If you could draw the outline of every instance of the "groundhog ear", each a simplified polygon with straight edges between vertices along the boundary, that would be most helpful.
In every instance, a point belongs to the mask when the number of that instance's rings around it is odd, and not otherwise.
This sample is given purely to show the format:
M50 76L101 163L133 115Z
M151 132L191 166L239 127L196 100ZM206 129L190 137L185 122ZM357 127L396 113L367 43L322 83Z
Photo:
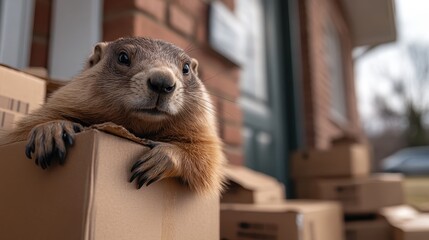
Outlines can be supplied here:
M90 68L97 64L102 58L105 52L105 50L108 44L107 42L99 42L101 43L97 43L94 48L92 53L89 58L86 65L86 69Z
M191 63L191 68L195 75L198 75L198 61L196 59L192 58Z

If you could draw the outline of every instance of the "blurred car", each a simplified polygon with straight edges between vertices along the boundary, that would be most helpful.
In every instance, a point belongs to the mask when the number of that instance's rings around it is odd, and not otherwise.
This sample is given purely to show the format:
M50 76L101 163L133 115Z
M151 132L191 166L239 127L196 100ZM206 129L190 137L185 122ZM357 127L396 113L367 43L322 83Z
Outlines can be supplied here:
M402 173L408 176L429 175L429 145L424 147L417 147L405 148L386 158L382 161L381 168L383 172L389 172Z

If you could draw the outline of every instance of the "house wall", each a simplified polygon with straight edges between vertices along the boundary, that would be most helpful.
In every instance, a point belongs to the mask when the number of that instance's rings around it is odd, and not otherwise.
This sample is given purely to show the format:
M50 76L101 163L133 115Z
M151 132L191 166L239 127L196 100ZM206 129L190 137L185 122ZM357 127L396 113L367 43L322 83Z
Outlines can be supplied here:
M352 52L352 38L348 23L341 5L338 0L305 0L300 2L301 37L302 41L303 95L306 146L322 149L330 147L331 140L345 135L360 138L362 133L357 110L357 104L355 92ZM338 33L342 45L345 93L345 99L347 111L347 119L346 123L342 123L333 118L330 111L331 101L331 92L330 87L331 81L325 56L331 53L326 51L325 33L326 29L326 25L330 18Z

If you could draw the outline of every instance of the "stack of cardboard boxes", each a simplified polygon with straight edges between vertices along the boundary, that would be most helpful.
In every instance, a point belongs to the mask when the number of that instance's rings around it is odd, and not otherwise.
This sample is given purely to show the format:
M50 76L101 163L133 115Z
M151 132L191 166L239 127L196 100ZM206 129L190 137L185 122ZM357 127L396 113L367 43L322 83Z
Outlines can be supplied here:
M44 80L8 67L0 65L0 130L9 129L13 127L15 122L38 107L45 102L45 95L46 83Z
M402 185L402 175L398 174L370 174L370 153L367 146L359 144L339 144L328 150L321 150L299 151L293 155L292 166L292 175L294 179L297 197L304 199L335 200L341 203L344 211L345 216L346 240L389 240L393 238L393 232L391 227L386 219L379 216L378 213L384 207L404 204L404 193ZM402 240L407 238L397 238Z
M140 144L130 141L131 136L116 126L105 126L101 128L114 134L110 134L94 129L78 134L74 145L68 149L66 163L62 166L54 165L45 170L35 166L34 162L25 157L25 141L0 147L0 239L13 239L74 240L78 239L87 240L148 239L219 240L219 198L214 196L203 198L190 190L175 179L169 179L138 190L135 185L128 182L131 167L148 149ZM45 99L45 80L0 65L0 130L12 128L14 121L37 108Z
M271 177L251 170L243 167L235 166L229 166L227 170L227 175L230 182L228 189L221 199L221 205L220 220L221 230L220 232L222 240L282 239L295 240L308 240L312 239L323 240L342 240L344 236L344 231L342 217L342 211L339 204L331 201L284 201L285 193L284 186Z

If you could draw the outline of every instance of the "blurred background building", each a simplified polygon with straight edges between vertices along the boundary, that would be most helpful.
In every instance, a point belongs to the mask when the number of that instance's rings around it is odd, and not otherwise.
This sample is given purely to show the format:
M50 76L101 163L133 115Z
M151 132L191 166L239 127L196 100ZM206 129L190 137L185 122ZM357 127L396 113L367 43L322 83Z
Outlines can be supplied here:
M225 143L225 152L230 163L247 166L275 177L284 183L289 184L289 155L298 148L310 148L325 149L340 138L351 138L365 143L365 137L358 112L355 86L353 49L360 47L355 59L379 45L397 40L393 0L305 0L223 0L215 1L193 0L35 0L0 0L0 62L18 68L38 67L46 69L49 77L53 79L68 80L80 70L93 45L99 41L110 41L123 36L144 36L163 39L183 48L200 62L200 76L210 91L218 113L219 133Z

